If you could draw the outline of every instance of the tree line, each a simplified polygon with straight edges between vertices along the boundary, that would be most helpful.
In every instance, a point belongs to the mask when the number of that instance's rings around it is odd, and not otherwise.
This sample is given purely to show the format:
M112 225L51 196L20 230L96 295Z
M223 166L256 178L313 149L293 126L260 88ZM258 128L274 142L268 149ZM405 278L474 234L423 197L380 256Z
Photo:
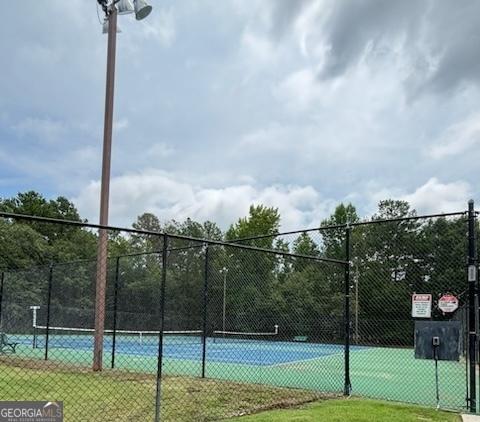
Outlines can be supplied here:
M437 310L436 302L443 293L454 293L464 304L466 285L465 267L466 247L466 221L465 217L417 219L343 227L361 221L353 204L340 204L329 217L319 222L319 229L280 237L281 216L277 208L252 205L247 216L240 218L224 231L213 221L200 222L192 220L163 222L150 212L139 216L132 225L135 229L176 234L195 238L230 241L268 234L272 236L238 243L319 258L346 259L346 232L350 237L350 274L348 290L350 294L351 333L356 342L365 344L408 345L412 343L413 323L411 316L411 293L431 293L434 298L433 319L451 318ZM345 265L224 246L211 246L206 250L204 243L171 238L169 245L165 309L167 330L201 330L205 315L210 334L221 330L245 332L273 332L275 323L280 326L278 338L288 339L303 335L313 341L341 343L344 339L345 297ZM97 232L80 227L2 218L0 222L0 270L5 273L3 297L2 324L10 330L26 330L31 326L30 305L40 304L39 325L44 321L49 275L52 270L51 324L55 326L92 327L96 263ZM131 330L154 330L158 328L160 293L162 237L111 232L109 236L109 255L107 286L107 325L113 325L113 311L116 305L117 328ZM0 199L0 211L85 222L72 202L63 197L49 200L37 192L24 192L10 198ZM383 220L417 216L406 201L383 200L369 220L373 223Z

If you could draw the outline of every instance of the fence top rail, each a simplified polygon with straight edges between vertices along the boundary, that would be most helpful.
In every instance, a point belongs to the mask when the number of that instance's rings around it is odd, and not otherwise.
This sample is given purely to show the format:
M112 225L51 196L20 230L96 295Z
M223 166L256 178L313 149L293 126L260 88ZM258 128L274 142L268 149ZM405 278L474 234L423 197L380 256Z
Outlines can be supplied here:
M348 228L348 227L382 223L395 222L419 219L435 218L453 216L461 216L466 215L469 211L465 211L461 212L457 212L423 215L417 216L403 217L395 219L382 219L370 221L365 221L347 224L331 225L299 230L290 231L253 236L233 239L228 240L228 243L237 243L254 240L258 240L278 237L287 235L305 233L315 231L322 231L332 229ZM154 251L129 253L110 257L118 259L126 257L132 257L153 254L161 254L162 250L156 250ZM189 245L191 246L173 248L167 249L170 251L177 251L193 249L203 247L203 245Z
M444 213L420 215L417 216L401 217L389 219L381 219L348 223L344 223L335 225L320 226L318 227L299 230L290 231L275 233L235 239L234 239L229 242L238 242L263 239L273 237L277 237L294 234L306 233L314 231L324 231L338 229L344 229L359 226L378 224L383 224L395 222L399 222L413 220L459 216L466 216L469 211L460 211L458 212Z
M208 239L204 239L164 232L159 232L114 226L95 224L86 222L58 219L54 218L12 213L0 211L0 217L8 219L32 221L52 224L56 224L74 226L81 228L88 228L104 230L117 231L128 233L146 235L183 240L201 243L208 245L222 246L244 250L248 250L289 257L305 259L322 262L326 262L345 266L350 264L348 261L344 260L291 253L279 250L275 250L253 246L229 242Z

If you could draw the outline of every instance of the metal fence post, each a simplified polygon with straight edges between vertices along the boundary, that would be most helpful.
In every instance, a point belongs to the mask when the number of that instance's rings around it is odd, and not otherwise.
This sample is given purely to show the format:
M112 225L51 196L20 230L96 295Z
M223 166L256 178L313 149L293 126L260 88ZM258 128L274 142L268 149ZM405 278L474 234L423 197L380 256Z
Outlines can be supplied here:
M346 259L344 278L345 310L344 314L345 320L345 333L344 368L345 372L344 389L344 395L349 396L351 393L350 368L350 242L351 228L347 225L345 232L345 261Z
M206 361L207 333L207 317L208 295L208 289L209 267L209 245L207 244L205 248L205 260L204 279L203 302L203 317L202 340L202 378L205 378Z
M113 322L112 345L111 368L114 369L115 365L116 341L117 316L118 296L119 273L120 257L117 257L116 260L115 276L114 285L114 292L113 315Z
M166 284L167 270L168 236L163 234L162 266L160 293L160 322L158 343L157 366L156 387L155 410L155 422L159 422L161 417L161 385L162 369L163 347L164 318L165 312L165 300Z
M53 279L53 270L54 266L52 263L49 268L48 286L47 301L47 310L46 329L45 350L45 354L44 359L48 361L49 337L50 324L51 304L51 298Z
M3 301L3 296L4 282L5 276L4 272L2 272L0 278L0 327L3 327L2 315Z
M475 413L476 411L476 343L477 339L476 326L476 311L475 307L476 295L477 270L475 228L475 218L474 203L472 199L468 203L468 273L469 295L469 370L470 392L468 400L469 402L469 411Z

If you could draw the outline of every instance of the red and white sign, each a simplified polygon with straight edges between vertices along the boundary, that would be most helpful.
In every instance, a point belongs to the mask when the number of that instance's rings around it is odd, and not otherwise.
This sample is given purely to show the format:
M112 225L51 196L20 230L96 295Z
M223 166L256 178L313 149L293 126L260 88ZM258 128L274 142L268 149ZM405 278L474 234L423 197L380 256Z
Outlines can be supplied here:
M441 311L445 313L449 313L453 312L457 309L459 305L457 297L450 295L446 294L448 295L444 295L439 299L438 303L438 307Z
M432 294L412 294L412 318L430 318L431 316Z

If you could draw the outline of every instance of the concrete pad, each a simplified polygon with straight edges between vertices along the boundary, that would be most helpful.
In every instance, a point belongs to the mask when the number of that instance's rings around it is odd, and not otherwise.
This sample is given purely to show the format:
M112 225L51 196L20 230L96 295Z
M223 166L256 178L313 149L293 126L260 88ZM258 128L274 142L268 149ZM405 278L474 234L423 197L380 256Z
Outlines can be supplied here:
M480 422L480 416L476 415L466 414L462 414L461 416L463 422Z

